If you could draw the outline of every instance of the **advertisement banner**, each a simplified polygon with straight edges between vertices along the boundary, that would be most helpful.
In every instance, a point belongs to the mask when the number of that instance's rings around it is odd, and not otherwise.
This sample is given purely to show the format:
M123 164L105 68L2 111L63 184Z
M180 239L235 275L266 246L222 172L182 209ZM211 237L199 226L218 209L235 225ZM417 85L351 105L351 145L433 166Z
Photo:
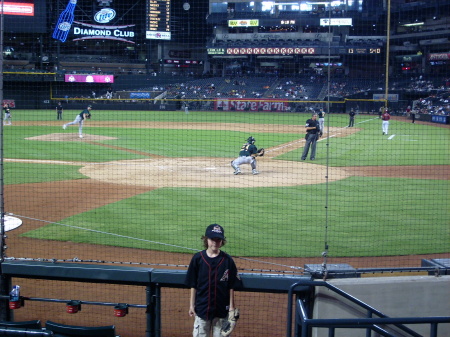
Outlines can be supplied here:
M3 106L5 104L9 104L7 105L11 108L15 108L16 107L15 104L15 100L8 99L4 99L2 105Z
M231 27L258 27L259 25L259 20L257 19L242 19L238 20L228 20L228 26Z
M289 103L284 99L278 99L273 101L269 101L266 99L229 99L225 98L223 99L216 99L214 103L214 110L233 111L270 111L281 112L288 111Z
M7 1L5 1L0 4L0 9L2 4L3 5L3 14L8 15L30 16L34 16L34 2L29 0L27 4L27 1L19 1L21 0L13 2Z
M151 93L149 92L130 92L130 98L133 99L147 99L151 98Z
M427 57L429 61L436 60L450 60L450 53L429 53Z
M167 40L171 40L171 32L155 31L147 31L146 34L146 39Z
M136 37L134 32L135 26L134 24L117 26L105 26L88 24L76 21L74 21L74 24L80 25L73 28L73 34L74 38L73 41L102 39L113 40L134 44L136 43L132 40Z
M398 102L399 98L399 95L397 94L388 94L387 100L391 102ZM373 99L376 100L382 100L386 99L386 96L383 94L373 94Z
M439 115L432 115L432 122L436 123L447 124L448 124L449 118L449 116Z
M352 20L352 18L330 18L332 19L325 18L321 18L320 21L320 26L351 26L353 25Z
M114 83L114 75L82 75L68 74L70 75L65 75L65 82L71 82L76 83L74 82L93 83Z
M229 55L309 55L316 54L319 49L314 47L266 47L236 47L234 48L226 48L226 54ZM209 51L215 51L214 47L207 50Z

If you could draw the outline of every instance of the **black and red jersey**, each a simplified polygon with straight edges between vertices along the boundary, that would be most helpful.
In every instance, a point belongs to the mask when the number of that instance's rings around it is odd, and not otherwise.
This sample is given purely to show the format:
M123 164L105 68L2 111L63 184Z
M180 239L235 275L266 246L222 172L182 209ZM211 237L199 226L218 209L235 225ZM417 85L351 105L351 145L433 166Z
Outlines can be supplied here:
M217 257L209 258L205 250L194 254L191 260L186 277L185 284L190 288L195 288L196 292L195 309L196 315L205 320L211 320L216 317L221 318L227 317L228 313L228 306L230 302L230 289L235 289L241 287L241 280L238 274L236 266L232 258L226 253L221 250Z

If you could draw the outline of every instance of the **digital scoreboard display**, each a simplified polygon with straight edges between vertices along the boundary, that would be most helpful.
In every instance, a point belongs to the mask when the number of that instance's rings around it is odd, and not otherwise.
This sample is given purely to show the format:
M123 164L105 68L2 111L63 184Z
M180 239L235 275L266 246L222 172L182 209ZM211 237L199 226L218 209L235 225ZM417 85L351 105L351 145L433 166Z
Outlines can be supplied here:
M12 2L8 1L4 1L0 6L3 5L3 13L6 15L32 16L34 16L34 0L30 0L26 1L27 0L21 0L23 1L18 1Z
M171 0L147 0L146 17L146 39L167 40L171 40L170 17L171 4Z
M357 55L372 54L380 54L382 53L382 49L380 47L366 48L367 47L358 48L354 47L356 48L350 47L352 48L339 48L339 54Z
M82 75L68 74L70 75L65 75L65 82L76 83L74 82L81 83L114 83L114 75Z
M348 48L347 51L348 54L379 54L381 53L381 49L379 48Z

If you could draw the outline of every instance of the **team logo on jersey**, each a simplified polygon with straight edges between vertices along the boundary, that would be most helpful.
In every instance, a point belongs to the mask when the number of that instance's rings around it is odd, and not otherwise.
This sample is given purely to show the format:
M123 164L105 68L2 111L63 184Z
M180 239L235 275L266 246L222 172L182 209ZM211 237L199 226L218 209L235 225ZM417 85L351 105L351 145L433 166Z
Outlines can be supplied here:
M220 280L221 281L228 281L229 277L229 269L227 269L224 273Z

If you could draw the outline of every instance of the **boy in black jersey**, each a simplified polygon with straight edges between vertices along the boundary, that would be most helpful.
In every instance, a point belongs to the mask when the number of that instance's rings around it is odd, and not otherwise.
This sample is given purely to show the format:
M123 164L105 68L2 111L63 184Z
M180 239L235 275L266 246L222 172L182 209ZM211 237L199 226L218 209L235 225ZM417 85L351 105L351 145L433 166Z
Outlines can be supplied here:
M190 297L189 316L195 316L193 335L195 337L220 337L223 322L227 320L228 312L235 309L234 290L241 286L241 280L238 274L236 266L231 256L219 249L226 243L223 227L217 224L212 224L207 227L205 234L202 238L206 250L196 253L192 258L187 273L185 283L190 289Z

